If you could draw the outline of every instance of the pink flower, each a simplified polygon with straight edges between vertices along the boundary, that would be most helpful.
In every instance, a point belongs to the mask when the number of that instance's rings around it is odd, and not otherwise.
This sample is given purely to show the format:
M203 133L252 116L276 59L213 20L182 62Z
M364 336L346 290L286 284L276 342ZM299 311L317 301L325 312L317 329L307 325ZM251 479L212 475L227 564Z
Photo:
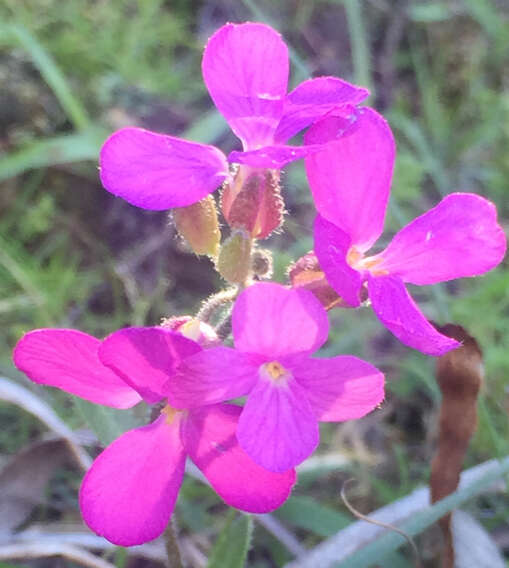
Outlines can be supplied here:
M289 67L288 50L280 35L269 26L259 23L245 23L224 25L210 38L204 52L202 66L204 81L214 102L242 143L244 152L231 152L228 161L246 164L258 168L278 169L287 163L305 156L313 148L285 146L290 138L338 105L359 103L369 95L368 91L333 77L320 77L303 82L287 95L287 88ZM100 156L101 180L107 190L132 204L147 209L160 210L191 205L211 193L229 177L228 162L223 153L215 147L152 132L138 128L124 128L112 134L103 145Z
M375 367L353 356L342 356L318 359L309 357L326 342L329 329L327 315L318 300L307 290L291 290L274 283L258 283L243 291L234 305L232 320L235 348L218 347L202 351L183 360L177 371L178 379L168 384L170 403L176 407L192 407L196 405L210 404L247 395L247 401L241 413L236 436L241 446L258 464L271 471L282 472L300 463L312 453L319 441L318 421L342 421L361 417L373 409L384 397L384 376Z
M295 482L295 470L272 474L254 463L238 444L235 435L241 408L230 404L219 404L190 410L177 410L166 405L154 423L125 432L99 455L84 478L80 492L80 504L84 519L91 529L117 545L132 546L154 539L162 533L172 513L183 477L186 456L190 457L206 476L212 486L227 504L249 512L262 513L278 508L288 497ZM102 342L82 332L66 329L45 329L29 332L19 341L14 351L14 364L35 382L56 387L96 403L118 408L129 408L143 399L150 404L164 401L169 383L175 380L175 369L181 358L202 352L199 345L177 333L159 328L128 328L115 332Z
M313 125L305 137L306 143L331 142L306 159L307 175L318 213L314 229L315 253L329 282L344 301L355 307L360 305L360 292L365 282L373 310L380 320L402 343L428 354L438 356L458 346L456 341L439 333L427 320L406 290L405 283L420 285L432 284L457 278L482 274L500 263L505 253L506 239L502 228L497 224L495 205L474 193L451 193L436 206L401 229L383 251L371 256L365 256L382 232L389 194L395 156L395 145L391 131L385 120L372 109L358 109L358 119L344 132L346 122L339 111Z

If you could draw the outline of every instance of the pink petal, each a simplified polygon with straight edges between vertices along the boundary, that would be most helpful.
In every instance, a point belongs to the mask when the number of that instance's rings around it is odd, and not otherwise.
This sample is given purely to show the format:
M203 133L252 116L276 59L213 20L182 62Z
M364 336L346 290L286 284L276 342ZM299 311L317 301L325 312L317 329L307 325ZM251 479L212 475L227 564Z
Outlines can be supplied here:
M80 505L85 522L93 531L119 546L129 546L138 545L156 538L163 532L173 511L184 472L185 454L180 438L180 430L177 423L170 426L166 421L166 417L162 416L155 422L147 426L126 432L105 449L97 458L83 480L80 492Z
M14 364L34 382L55 387L95 403L118 408L130 408L141 400L140 396L118 376L102 364L98 357L98 349L101 343L98 339L79 331L68 329L40 329L25 334L18 342L13 353Z
M333 358L323 359L305 358L290 367L296 381L306 389L306 395L319 421L342 421L360 418L372 410L384 400L384 375L374 366L353 356L338 356Z
M228 165L225 157L216 147L191 142L173 137L155 133L138 128L124 128L112 134L105 142L100 153L100 175L103 186L111 193L138 207L151 210L162 210L190 205L200 200L217 189L228 176Z
M237 424L242 407L222 404L205 407L192 411L184 424L183 433L183 441L189 456L203 472L215 490L228 505L252 513L265 513L276 509L286 501L296 480L295 470L291 469L282 473L273 473L256 464L241 448L236 437Z
M375 313L385 327L390 331L403 343L428 355L439 356L461 345L458 342L441 334L431 325L408 293L401 278L394 276L369 277L368 282L369 296Z
M240 417L237 433L237 437L241 446L257 464L270 471L283 472L294 467L306 459L315 449L319 442L318 421L307 398L307 392L292 378L287 383L275 385L272 381L260 379L248 398Z
M409 224L397 233L387 248L379 256L384 260L376 267L401 277L404 281L419 285L430 284L462 277L479 275L493 268L502 261L506 248L506 238L503 230L497 223L497 212L494 204L478 195L465 193L454 193L446 197L435 207Z
M233 334L236 348L241 351L258 354L271 359L275 359L295 353L312 353L324 344L328 337L329 325L327 315L320 303L309 291L302 289L289 289L275 283L256 283L242 292L236 301L232 316Z
M278 126L275 136L275 142L284 143L300 131L321 118L337 107L347 104L356 105L369 96L369 90L349 83L341 79L333 77L317 77L303 82L290 92L285 100L284 113Z
M107 337L103 342L99 350L99 356L104 365L112 369L139 393L147 403L152 404L158 402L167 395L167 382L174 377L176 368L182 359L197 352L201 351L201 347L195 342L184 337L178 333L160 327L146 328L133 328L121 329Z
M362 283L361 274L347 263L347 254L350 248L351 240L345 232L319 215L318 214L314 226L314 252L329 283L344 301L355 308L361 304L359 296Z
M389 195L395 156L395 144L390 128L384 118L371 108L359 109L356 121L347 128L345 116L333 116L327 117L310 128L305 137L305 144L315 144L329 140L336 129L340 132L339 138L325 145L322 151L312 154L306 158L306 171L317 210L325 218L339 227L349 235L352 243L361 252L368 250L381 234Z
M246 164L252 167L259 168L280 169L285 165L293 161L301 159L322 149L322 145L299 146L287 146L281 145L279 146L265 146L256 150L250 150L245 152L235 151L231 152L228 157L229 161L235 163Z
M167 393L171 405L177 408L189 408L216 403L242 396L249 392L257 378L258 367L262 363L257 358L227 347L217 347L202 351L186 358L179 366L175 378L167 384Z
M204 80L214 103L225 118L234 132L242 141L245 149L270 144L283 111L284 99L286 95L289 69L288 50L280 35L269 26L259 23L230 24L220 28L209 40L203 56L202 69Z

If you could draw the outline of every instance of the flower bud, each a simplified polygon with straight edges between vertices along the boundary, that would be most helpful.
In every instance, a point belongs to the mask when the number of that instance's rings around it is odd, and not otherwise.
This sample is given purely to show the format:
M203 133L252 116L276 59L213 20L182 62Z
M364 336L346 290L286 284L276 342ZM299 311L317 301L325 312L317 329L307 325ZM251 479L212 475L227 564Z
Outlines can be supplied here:
M249 275L251 266L251 252L252 240L248 234L243 230L236 230L230 236L222 245L219 254L216 267L222 277L232 284L243 284L247 279Z
M262 169L241 165L231 180L224 187L222 195L222 209L226 220L232 229L244 229L254 238L265 238L282 223L284 211L284 203L281 195L279 181L279 171Z
M187 207L175 208L173 211L173 216L178 233L187 241L193 252L199 255L205 255L216 256L220 240L220 232L218 222L217 211L214 199L211 195Z
M298 260L293 264L289 266L288 273L293 288L304 288L312 292L315 296L322 304L327 311L335 307L349 307L328 283L324 274L319 265L318 259L313 252L309 252Z
M184 316L179 316L163 319L161 326L176 332L180 333L186 337L195 341L205 348L208 348L220 345L221 341L214 330L210 325L191 316L186 315Z

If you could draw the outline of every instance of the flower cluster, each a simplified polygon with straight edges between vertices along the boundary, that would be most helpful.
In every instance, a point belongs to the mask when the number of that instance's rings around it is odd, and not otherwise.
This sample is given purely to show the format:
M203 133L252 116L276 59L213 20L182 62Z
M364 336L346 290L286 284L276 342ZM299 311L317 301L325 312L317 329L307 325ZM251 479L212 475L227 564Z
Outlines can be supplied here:
M295 469L319 446L319 422L339 422L363 417L384 400L384 375L371 364L348 354L327 358L314 355L329 338L328 308L371 304L379 320L402 342L429 355L441 355L459 344L437 332L405 290L405 283L424 285L487 272L503 259L506 242L492 203L477 195L456 192L398 232L383 251L366 256L382 232L395 158L395 144L387 121L371 108L357 106L369 95L367 90L330 76L307 80L288 93L288 50L278 33L265 24L226 24L210 38L203 56L203 78L214 102L242 143L243 149L226 156L217 148L135 128L125 128L111 135L101 149L101 179L106 190L141 208L176 209L176 226L197 253L211 255L221 275L234 286L209 299L197 317L186 316L167 319L159 326L120 329L102 340L72 329L41 329L25 334L14 349L14 362L32 381L59 388L97 404L127 409L143 401L159 412L154 422L123 434L100 454L83 480L79 499L85 521L94 531L119 545L141 544L161 534L172 514L188 457L196 464L225 503L244 511L262 513L276 509L287 499L296 481ZM318 214L314 226L314 250L298 261L290 271L290 286L256 280L269 275L270 258L254 243L281 225L284 203L280 192L278 170L289 162L304 157L309 183ZM222 185L222 211L231 234L221 243L215 201L208 195ZM286 144L297 132L309 127L301 147ZM209 316L226 308L226 319L214 329Z

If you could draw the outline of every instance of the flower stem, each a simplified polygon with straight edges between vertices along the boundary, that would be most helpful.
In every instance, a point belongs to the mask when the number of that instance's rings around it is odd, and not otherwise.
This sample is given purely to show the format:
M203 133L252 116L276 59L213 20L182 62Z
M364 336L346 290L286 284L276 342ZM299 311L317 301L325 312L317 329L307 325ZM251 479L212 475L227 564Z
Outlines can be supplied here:
M183 568L182 558L181 557L175 532L173 525L172 520L170 520L165 531L163 536L167 555L168 559L168 568Z
M213 316L217 309L221 308L225 304L233 301L238 293L238 289L237 286L221 291L211 296L203 302L202 306L196 315L197 318L204 322L208 323Z

